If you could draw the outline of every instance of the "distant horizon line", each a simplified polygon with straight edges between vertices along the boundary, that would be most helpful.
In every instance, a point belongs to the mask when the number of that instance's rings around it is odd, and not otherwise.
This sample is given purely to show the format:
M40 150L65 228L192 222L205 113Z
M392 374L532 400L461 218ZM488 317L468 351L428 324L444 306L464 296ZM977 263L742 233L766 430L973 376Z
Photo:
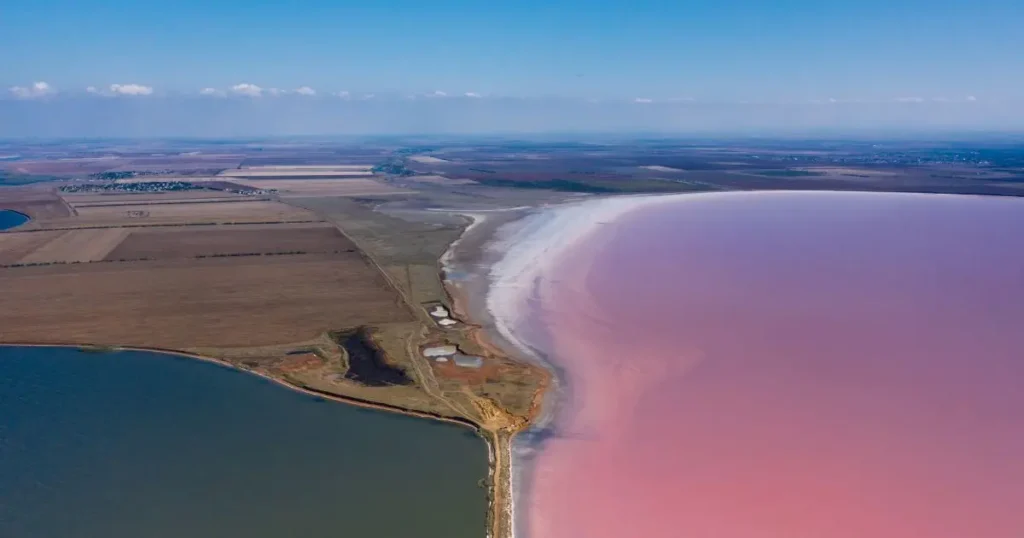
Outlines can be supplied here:
M640 88L634 95L598 95L546 93L534 94L509 94L471 90L398 90L394 89L362 90L317 90L309 86L300 86L293 88L262 87L251 83L240 83L224 88L207 87L193 90L171 89L162 90L150 85L136 83L114 84L71 89L60 89L43 80L23 85L5 85L0 93L0 99L19 101L46 101L65 98L180 98L256 100L285 98L331 100L343 102L355 102L381 100L390 101L510 100L521 101L569 101L594 104L679 105L762 105L777 106L800 105L876 105L895 104L899 105L1001 103L1024 100L1024 96L978 97L976 92L952 96L947 94L939 95L929 91L907 92L883 96L859 97L828 95L806 95L800 98L767 98L751 96L738 96L728 99L704 96L697 92L668 96L662 92L646 93Z
M702 130L673 131L669 130L633 130L611 131L585 130L493 130L466 132L417 131L393 132L281 134L267 133L248 136L181 135L95 136L0 136L0 143L33 141L46 142L76 141L91 142L153 141L248 142L291 140L382 139L398 139L423 137L443 139L489 138L556 139L568 142L591 139L624 138L628 140L706 141L741 140L751 141L762 140L848 141L955 142L989 137L1002 138L1020 138L1019 142L1024 143L1024 128L995 128L975 129L965 128L943 129L909 128L869 128L768 130L738 130L734 131Z

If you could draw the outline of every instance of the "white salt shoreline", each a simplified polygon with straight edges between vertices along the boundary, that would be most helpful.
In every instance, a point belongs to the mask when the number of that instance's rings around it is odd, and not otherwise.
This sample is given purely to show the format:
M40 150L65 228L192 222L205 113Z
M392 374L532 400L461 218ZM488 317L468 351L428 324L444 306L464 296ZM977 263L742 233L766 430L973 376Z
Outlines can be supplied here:
M600 231L602 225L611 224L633 210L671 203L684 199L695 200L706 200L713 197L749 196L751 191L719 191L692 193L623 195L596 198L539 208L522 218L501 226L484 247L497 261L491 264L487 278L486 309L500 335L523 355L550 368L513 329L526 312L525 307L538 280L558 266L565 254ZM761 196L804 194L815 195L826 191L779 191L758 191Z
M543 407L528 432L540 433L552 423L561 392L555 365L548 362L515 332L515 328L522 316L527 315L535 284L558 265L564 255L599 232L602 224L609 224L633 210L676 201L685 197L693 199L736 194L728 192L635 195L595 198L537 208L522 217L498 227L482 247L491 263L484 278L486 285L484 309L497 332L495 344L513 356L543 366L553 373L551 386L544 398ZM525 538L525 533L521 528L523 514L517 510L530 470L527 460L534 451L522 438L516 438L511 448L511 499L512 537ZM495 210L461 210L431 209L466 216L472 221L439 260L443 271L458 270L455 252L468 233L475 230L492 214L507 211L523 211L523 207Z
M521 219L501 227L486 247L499 260L490 266L486 304L487 310L502 337L517 347L521 353L541 362L528 344L515 334L514 328L524 314L529 295L537 281L559 264L563 255L573 247L582 243L600 230L602 224L610 224L627 213L639 208L689 198L716 196L726 196L731 193L685 193L679 194L622 196L591 199L543 208Z
M486 312L502 341L497 343L512 355L537 363L556 373L558 368L536 352L515 329L526 316L535 314L530 304L539 283L552 274L574 248L587 242L611 224L634 210L687 200L707 200L713 197L750 196L750 191L718 192L623 196L595 198L534 209L523 217L498 227L484 247L491 262L486 280ZM512 535L516 538L527 538L528 531L523 526L525 513L517 509L524 500L530 472L529 460L535 452L527 445L530 435L517 438L512 447L512 480L511 487ZM545 398L544 408L528 432L539 433L551 424L560 392L557 376L553 376L552 386ZM818 196L829 193L825 191L780 191L759 191L758 196ZM904 196L937 196L933 194L900 193Z
M728 193L687 193L667 195L645 195L598 198L541 208L520 219L501 226L484 247L497 261L491 265L487 277L486 310L502 340L514 347L515 355L540 365L552 371L552 384L544 398L542 409L529 431L539 433L551 425L561 391L555 366L536 353L526 340L516 333L515 328L524 315L529 315L528 304L538 281L558 266L563 256L575 246L584 243L607 224L638 208L675 201L683 197L724 195ZM511 449L511 486L512 537L525 538L526 534L522 528L524 514L518 510L530 471L527 460L535 450L520 438L513 441Z

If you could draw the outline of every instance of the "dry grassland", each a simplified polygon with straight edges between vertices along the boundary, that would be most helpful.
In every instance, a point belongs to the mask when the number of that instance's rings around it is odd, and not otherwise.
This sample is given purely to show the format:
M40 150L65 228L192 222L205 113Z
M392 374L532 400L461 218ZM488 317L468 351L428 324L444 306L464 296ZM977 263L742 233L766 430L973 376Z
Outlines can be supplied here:
M316 170L339 171L360 171L369 173L373 167L372 165L358 164L321 164L299 165L278 165L262 165L246 166L237 169L241 171L303 171Z
M16 263L24 264L89 262L102 260L128 236L128 230L123 228L104 228L98 229L69 230L57 232L57 235L20 259ZM36 235L45 234L50 232L32 232Z
M799 170L823 174L830 176L860 176L878 178L896 176L900 174L892 171L858 168L834 167L807 167L796 169Z
M368 171L337 170L243 170L229 170L217 175L221 177L240 178L256 178L267 177L271 178L282 177L322 177L326 178L335 177L366 177L372 174Z
M337 196L362 196L408 194L414 191L401 190L373 179L363 178L351 179L241 179L234 182L250 187L260 189L275 189L282 197Z
M6 265L18 263L23 258L63 233L60 231L48 231L46 232L12 232L0 233L0 265Z
M129 236L107 255L107 260L135 260L142 259L157 260L250 254L300 253L311 254L355 251L355 246L334 227L276 227L268 226L256 229L246 226L236 226L221 228L198 226L174 228L144 228L132 230Z
M421 176L414 176L406 179L408 181L412 181L418 183L423 183L435 185L463 185L476 184L477 182L473 180L464 178L450 178L438 175L423 175Z
M380 275L365 262L358 252L340 254L220 258L8 268L0 270L0 294L4 299L4 308L0 310L0 342L87 343L102 345L129 345L173 349L263 346L312 340L326 331L359 325L409 321L412 316Z
M70 216L71 212L66 204L57 196L52 188L27 187L21 188L0 188L0 207L16 211L24 214L35 220Z
M79 158L14 161L9 163L0 164L0 167L17 173L47 175L86 175L105 171L123 164L125 160L114 157L102 157L100 158Z
M372 174L372 167L363 165L309 165L305 166L266 166L236 169L230 169L222 171L218 175L222 177L254 177L288 177L292 176L309 177L349 177L368 176Z
M207 170L211 171L239 166L245 156L240 154L185 154L150 157L133 157L109 171L164 171L170 169L178 172Z
M136 205L159 205L182 204L207 203L223 203L242 202L265 201L271 201L270 196L258 197L251 197L247 196L236 198L199 198L184 200L143 200L121 201L109 201L90 203L81 203L74 205L75 209L86 207L110 207Z
M111 206L82 207L76 210L78 216L59 219L50 219L38 222L37 227L48 229L111 226L180 225L193 224L222 224L256 222L316 221L321 219L311 212L280 203L267 201L189 203L173 204L143 204Z
M65 193L61 195L71 206L109 204L131 204L192 201L203 200L228 200L235 199L246 200L250 198L243 195L226 192L209 190L195 190L193 191L180 191L157 193Z

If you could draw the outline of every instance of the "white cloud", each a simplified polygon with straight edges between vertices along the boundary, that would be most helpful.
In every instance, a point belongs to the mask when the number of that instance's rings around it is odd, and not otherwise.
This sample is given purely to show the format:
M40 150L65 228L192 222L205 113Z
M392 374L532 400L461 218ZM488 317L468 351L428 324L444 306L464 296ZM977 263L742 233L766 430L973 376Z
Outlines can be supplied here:
M375 94L371 93L367 94L365 94L360 98L363 100L371 100L375 98Z
M466 97L473 98L482 98L481 94L474 92L467 92L463 95Z
M303 86L296 89L295 93L306 96L312 96L316 94L316 91L312 88L308 86Z
M976 102L977 100L978 99L974 96L967 96L966 99L966 101L971 102Z
M141 96L150 95L154 92L152 87L133 83L134 84L111 84L109 90L112 94L119 95Z
M896 99L897 102L906 103L920 103L924 102L924 99L920 97L902 97Z
M99 90L94 86L89 86L84 90L88 93L93 94L98 94Z
M446 97L447 93L443 91L437 90L432 93L431 96L436 97Z
M649 98L639 98L639 97L634 99L634 103L648 104L653 102L653 100Z
M340 98L344 99L348 99L351 97L350 92L346 91L340 91L335 94L335 95Z
M671 98L667 100L670 102L692 102L696 100L692 97L674 97L676 98Z
M810 102L816 104L849 104L866 103L871 102L862 98L839 98L831 97L824 100L817 99Z
M199 91L200 95L209 96L216 96L220 97L225 95L224 91L212 87L208 87L202 89Z
M47 83L42 81L38 81L27 87L16 86L9 88L10 93L15 97L21 99L30 99L43 97L57 92L55 89Z
M231 91L237 94L253 97L258 97L262 95L263 89L256 85L248 83L240 83L231 87Z

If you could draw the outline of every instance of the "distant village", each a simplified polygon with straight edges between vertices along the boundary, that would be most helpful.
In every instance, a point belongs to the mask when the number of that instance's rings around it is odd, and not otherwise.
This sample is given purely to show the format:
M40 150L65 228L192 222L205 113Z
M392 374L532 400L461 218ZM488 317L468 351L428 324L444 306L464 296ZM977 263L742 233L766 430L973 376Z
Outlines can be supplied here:
M201 184L179 181L120 182L96 182L88 181L84 182L67 184L59 187L60 192L67 193L149 193L172 192L199 190L212 190L250 196L275 194L277 189L260 189L224 182L206 182Z

